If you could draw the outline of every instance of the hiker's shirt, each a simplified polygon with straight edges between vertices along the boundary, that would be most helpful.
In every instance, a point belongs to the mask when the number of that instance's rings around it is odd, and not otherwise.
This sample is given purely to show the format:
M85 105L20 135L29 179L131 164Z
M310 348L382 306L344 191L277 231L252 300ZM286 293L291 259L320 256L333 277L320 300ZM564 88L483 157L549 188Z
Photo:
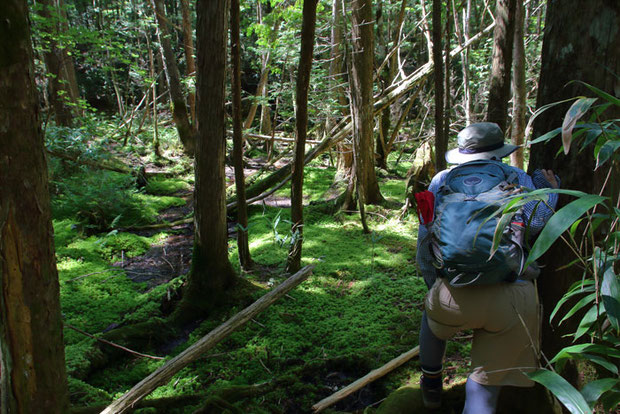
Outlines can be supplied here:
M554 212L558 199L558 193L549 193L547 203L543 203L536 201L531 201L523 206L524 223L528 223L530 237L537 235ZM433 284L438 276L437 271L433 264L433 258L430 252L430 242L429 231L425 225L420 224L418 234L416 259L421 273L429 289ZM531 177L524 171L515 167L511 167L517 173L519 185L528 189L552 188L551 184L546 180L540 170L535 170ZM428 189L431 192L435 195L443 184L449 170L444 170L434 176Z

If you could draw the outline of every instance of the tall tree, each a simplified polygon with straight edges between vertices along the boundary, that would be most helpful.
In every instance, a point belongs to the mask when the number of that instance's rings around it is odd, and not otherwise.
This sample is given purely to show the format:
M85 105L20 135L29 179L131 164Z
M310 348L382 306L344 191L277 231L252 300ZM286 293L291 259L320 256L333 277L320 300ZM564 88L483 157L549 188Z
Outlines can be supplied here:
M513 80L512 84L513 92L513 119L511 137L511 143L522 147L524 141L524 136L526 124L526 79L525 66L526 62L525 58L524 35L524 5L518 0L516 7L516 16L513 53ZM524 156L523 149L521 147L510 155L511 165L515 166L522 169L524 165Z
M301 33L301 51L296 83L296 100L297 104L295 154L292 170L291 189L291 217L292 225L291 232L295 235L289 253L287 263L287 272L294 273L300 269L303 238L303 178L308 117L308 93L313 57L316 17L317 0L304 0L303 9L303 17Z
M506 132L508 102L510 99L510 85L512 62L512 55L514 32L516 4L517 0L497 0L496 4L494 36L493 55L486 120L490 122L494 122L498 124L504 133Z
M243 160L243 129L241 113L241 72L240 68L241 64L240 53L240 9L239 0L231 0L231 11L230 15L231 29L231 57L232 69L231 73L232 83L233 119L233 159L235 174L235 186L237 194L237 221L238 225L237 234L237 241L239 260L240 264L243 269L248 269L252 267L252 260L250 254L248 240L248 225L247 206L245 192L245 182Z
M441 17L442 9L442 0L433 0L432 11L432 53L434 68L434 83L435 105L435 153L436 157L435 164L438 172L446 168L445 154L447 150L447 136L444 130L444 63L442 57L442 21Z
M617 97L618 80L617 75L620 71L620 3L614 0L593 0L586 2L576 0L548 1L542 53L541 70L537 100L537 107L581 95L593 95L579 83L570 81L578 80L588 83ZM557 243L544 258L545 269L539 280L539 290L544 309L542 337L542 348L546 355L551 357L571 340L562 336L575 328L566 323L552 329L549 325L549 315L559 299L572 283L581 278L582 271L574 267L565 268L574 258L564 245ZM551 168L561 177L561 187L581 190L587 192L599 192L605 177L603 169L594 171L595 163L591 149L579 152L573 149L566 155L555 156L562 145L558 140L545 145L533 145L528 167L530 171L536 168ZM533 137L536 137L561 126L567 109L567 104L554 107L542 113L534 123ZM607 112L602 115L611 119L619 117L619 113ZM618 198L618 188L608 192Z
M74 118L77 113L76 108L79 98L77 81L73 59L69 53L67 47L61 44L58 39L68 28L67 16L62 0L40 0L40 14L43 19L42 31L44 35L44 58L48 73L48 97L58 125L71 126Z
M194 312L206 312L217 304L223 292L234 284L236 277L228 257L228 238L226 216L225 183L225 149L226 145L225 110L225 80L228 0L198 0L197 7L197 114L198 131L196 143L195 164L194 222L195 228L192 264L183 298L177 312L178 318L183 319L196 316Z
M187 67L187 76L196 76L196 72L194 54L193 38L192 33L192 21L190 15L190 11L189 0L180 0L182 15L183 41ZM190 110L191 119L191 123L195 124L196 115L195 112L195 91L192 87L188 93L188 102Z
M0 286L0 306L1 400L0 411L4 413L68 413L68 401L58 277L53 243L47 171L42 132L40 126L37 91L34 82L34 72L27 4L25 0L5 0L0 7L3 16L0 20L0 143Z
M352 101L351 102L353 122L353 138L357 149L354 153L358 187L364 200L359 203L376 204L384 200L378 185L375 170L373 135L373 75L374 53L374 37L372 5L372 0L353 0L351 17L352 31L351 88Z
M180 76L174 53L171 45L167 19L165 13L164 4L164 0L151 0L151 4L155 13L158 24L158 33L161 57L163 57L164 69L169 88L171 103L172 114L180 140L186 153L193 154L195 150L195 130L191 125L186 103L183 93L180 80Z

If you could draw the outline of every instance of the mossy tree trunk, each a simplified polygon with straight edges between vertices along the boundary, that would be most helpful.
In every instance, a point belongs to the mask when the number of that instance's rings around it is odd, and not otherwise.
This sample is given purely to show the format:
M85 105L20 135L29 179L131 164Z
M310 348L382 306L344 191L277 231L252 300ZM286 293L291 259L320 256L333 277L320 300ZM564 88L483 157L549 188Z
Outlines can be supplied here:
M301 34L301 45L300 58L296 82L296 103L297 101L295 154L292 172L291 189L291 218L292 224L291 231L294 236L287 260L287 273L295 273L300 269L303 237L303 184L305 157L305 148L308 119L308 93L313 57L314 42L316 22L316 14L317 0L305 0L303 7L303 16Z
M435 105L435 113L434 117L435 125L435 142L436 166L438 172L446 168L445 154L447 150L447 137L444 130L444 77L442 53L442 27L441 10L442 0L433 0L432 15L432 54L434 66L434 83Z
M374 54L374 26L371 0L353 0L351 18L352 48L351 71L350 81L352 102L353 134L354 144L359 150L354 152L356 171L358 175L357 179L365 204L377 204L383 201L383 197L380 191L375 171L375 165L373 132L374 128L373 121L374 117L373 106L373 76Z
M195 130L191 125L187 107L181 85L180 76L174 53L171 44L163 0L151 0L152 7L155 12L159 30L158 34L160 47L160 53L163 58L164 70L168 84L171 102L171 108L173 117L177 131L185 152L191 155L195 153Z
M196 316L193 312L204 313L219 303L225 291L233 285L236 277L228 257L228 244L225 193L225 174L224 167L226 142L225 117L225 81L228 2L224 0L200 0L197 4L197 110L198 130L195 160L195 230L192 263L184 295L176 314L178 318Z
M542 53L542 62L537 101L537 107L581 95L594 96L591 92L580 84L572 81L579 80L617 96L618 80L617 75L620 71L620 3L614 0L594 0L587 2L573 0L555 1L548 2ZM561 348L570 344L571 337L563 337L576 329L571 320L552 328L549 322L549 316L555 305L571 284L582 277L582 271L575 266L562 268L575 258L562 242L557 242L541 261L545 266L538 285L544 310L542 336L542 350L551 359ZM556 155L562 144L558 138L547 145L537 144L532 147L529 165L530 172L537 168L552 168L561 179L562 188L578 189L590 193L599 193L607 171L603 168L594 172L595 162L591 148L579 152L575 147L567 154ZM552 107L540 115L534 123L532 139L561 126L570 103ZM611 176L617 187L607 189L607 194L618 197L617 178L620 174L616 171ZM602 114L607 119L612 119L620 116L616 107L615 113L608 110ZM560 198L560 206L570 200ZM574 376L568 380L575 380L577 373L573 372Z
M4 0L0 25L0 143L0 288L1 413L68 413L68 401L58 277L53 242L46 160L39 117L38 96L34 81L33 58L26 0Z

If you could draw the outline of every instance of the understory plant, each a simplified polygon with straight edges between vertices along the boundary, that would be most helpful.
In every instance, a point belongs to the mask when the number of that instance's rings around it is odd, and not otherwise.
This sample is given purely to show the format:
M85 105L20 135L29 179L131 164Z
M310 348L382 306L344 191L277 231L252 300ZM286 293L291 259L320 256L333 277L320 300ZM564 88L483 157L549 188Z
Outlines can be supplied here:
M530 378L548 388L571 413L592 413L596 411L615 412L620 402L620 277L618 272L620 256L620 200L601 195L606 192L604 187L599 195L564 189L542 189L515 196L503 211L496 233L497 245L503 228L525 203L535 200L544 203L549 193L559 193L574 197L572 201L557 211L550 219L531 248L525 267L531 264L560 239L575 253L575 259L566 266L580 266L583 270L582 279L573 284L557 304L550 317L551 321L560 324L570 319L581 318L575 331L571 334L577 344L563 348L549 362L547 367L528 374ZM565 116L563 126L543 135L531 143L545 142L561 135L565 154L579 143L581 150L593 144L596 169L604 167L608 169L607 179L604 185L614 189L618 164L618 150L620 146L620 126L617 119L600 121L599 116L610 107L620 108L620 100L590 85L584 83L598 98L577 97ZM598 378L590 381L579 391L558 374L569 360L581 360L600 368ZM592 114L586 123L579 120L587 113ZM552 105L540 109L532 119ZM604 102L599 105L593 105L600 100Z

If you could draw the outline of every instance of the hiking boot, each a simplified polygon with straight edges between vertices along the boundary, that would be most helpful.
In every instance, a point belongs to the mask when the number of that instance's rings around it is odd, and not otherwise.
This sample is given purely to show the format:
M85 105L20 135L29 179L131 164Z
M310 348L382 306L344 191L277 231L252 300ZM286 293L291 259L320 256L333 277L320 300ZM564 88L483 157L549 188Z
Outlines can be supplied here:
M440 381L438 386L429 386L426 382L424 376L421 377L420 385L424 406L429 409L437 409L441 407L441 402L442 384Z

